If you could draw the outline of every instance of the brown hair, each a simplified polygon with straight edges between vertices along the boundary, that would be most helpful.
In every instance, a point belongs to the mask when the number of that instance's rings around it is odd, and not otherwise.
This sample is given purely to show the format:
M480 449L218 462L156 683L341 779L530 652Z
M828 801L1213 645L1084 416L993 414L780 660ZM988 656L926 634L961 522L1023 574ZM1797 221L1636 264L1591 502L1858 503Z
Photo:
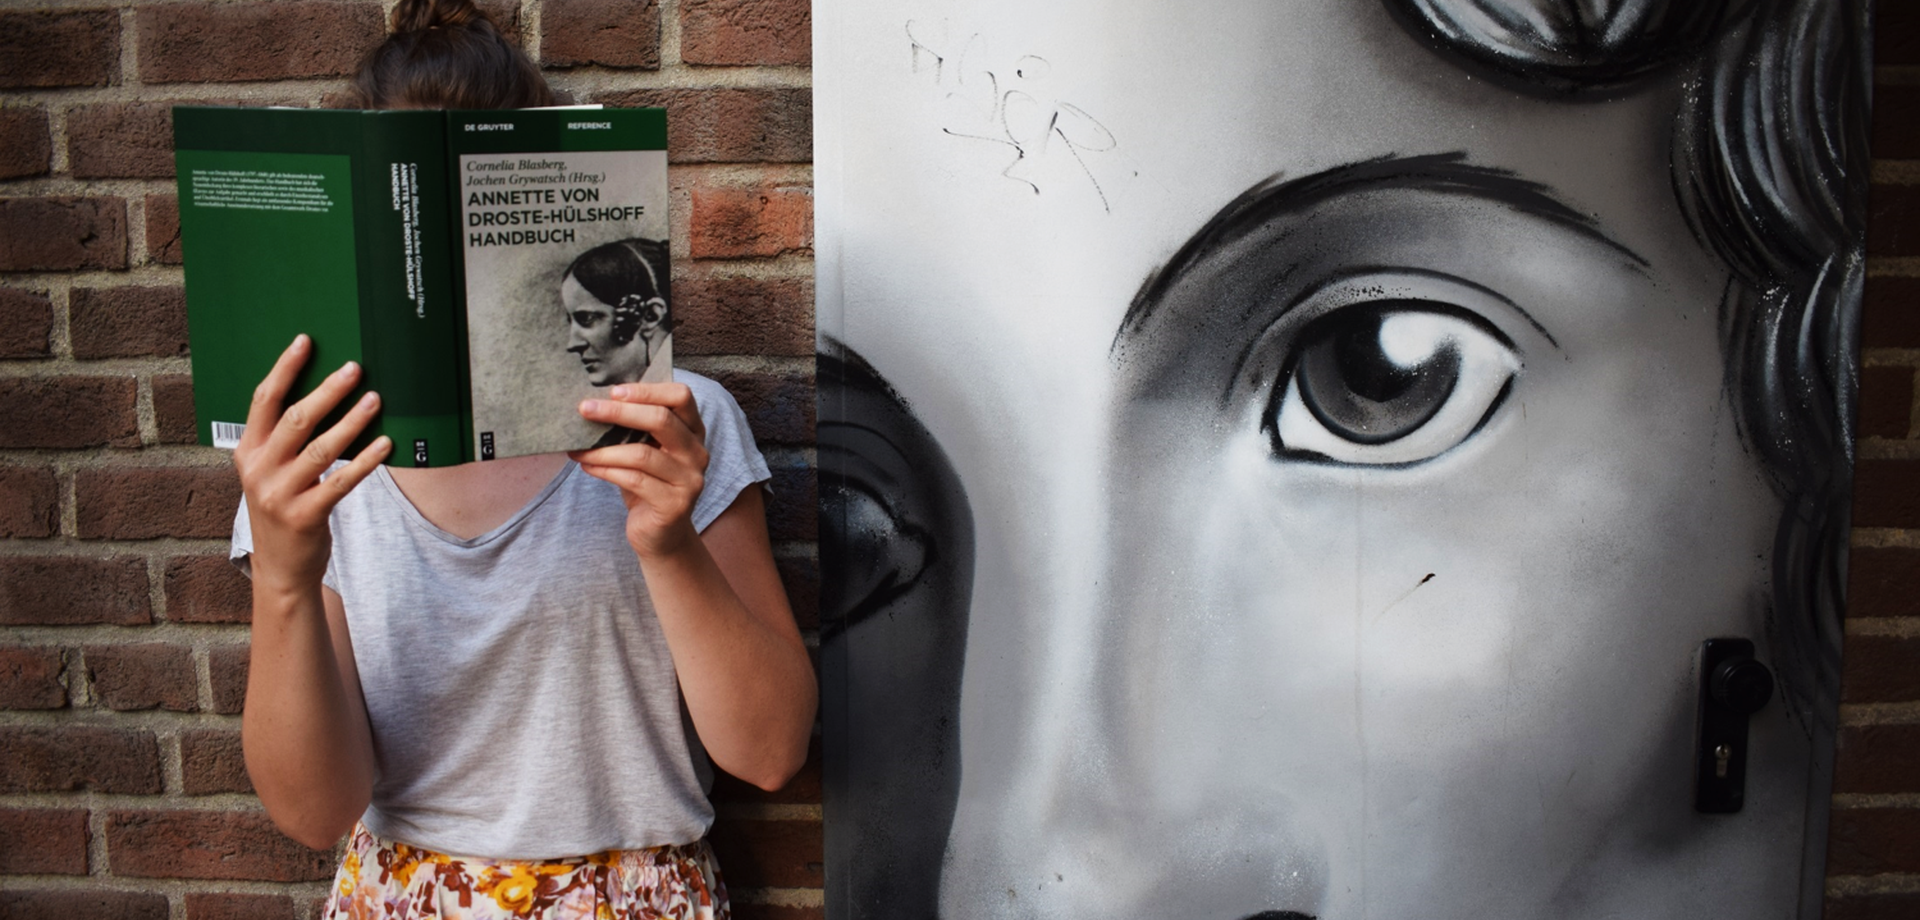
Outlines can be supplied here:
M351 83L350 104L362 108L459 108L482 109L533 107L555 104L555 97L532 60L504 37L494 23L469 0L400 0L391 15L391 35L363 58Z

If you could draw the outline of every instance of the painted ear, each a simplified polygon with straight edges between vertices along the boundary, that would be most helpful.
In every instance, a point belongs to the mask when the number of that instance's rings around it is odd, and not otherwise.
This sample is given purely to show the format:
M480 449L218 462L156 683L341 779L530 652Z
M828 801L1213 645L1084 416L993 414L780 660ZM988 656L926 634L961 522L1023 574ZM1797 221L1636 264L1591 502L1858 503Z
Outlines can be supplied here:
M667 302L663 298L654 297L647 300L640 306L639 317L640 330L645 331L651 331L663 325L667 320L669 310Z

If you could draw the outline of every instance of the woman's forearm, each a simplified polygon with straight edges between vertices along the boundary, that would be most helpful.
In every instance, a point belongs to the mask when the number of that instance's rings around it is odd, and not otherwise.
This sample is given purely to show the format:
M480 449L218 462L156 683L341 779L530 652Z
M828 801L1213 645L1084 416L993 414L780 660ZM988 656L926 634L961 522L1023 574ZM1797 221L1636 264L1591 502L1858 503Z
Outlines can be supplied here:
M374 770L371 737L339 598L319 585L283 587L267 576L255 578L250 667L242 727L245 758L252 785L278 827L292 838L315 849L330 847L351 828L370 801Z

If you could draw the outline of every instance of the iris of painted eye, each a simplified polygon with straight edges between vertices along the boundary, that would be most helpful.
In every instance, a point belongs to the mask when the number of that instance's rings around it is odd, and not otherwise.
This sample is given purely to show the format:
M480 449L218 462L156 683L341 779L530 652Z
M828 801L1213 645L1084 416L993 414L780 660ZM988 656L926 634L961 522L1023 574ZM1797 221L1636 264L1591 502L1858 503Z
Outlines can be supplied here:
M1338 309L1303 329L1288 365L1290 369L1265 421L1279 453L1353 464L1404 464L1430 459L1464 441L1497 410L1521 365L1507 339L1479 317L1447 305L1416 301L1375 301Z

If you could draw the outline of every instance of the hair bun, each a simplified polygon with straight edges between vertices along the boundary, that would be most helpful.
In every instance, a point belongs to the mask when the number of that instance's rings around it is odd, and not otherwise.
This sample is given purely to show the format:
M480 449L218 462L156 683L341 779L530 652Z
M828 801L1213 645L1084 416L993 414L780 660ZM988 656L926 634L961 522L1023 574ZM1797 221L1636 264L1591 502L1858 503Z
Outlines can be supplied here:
M486 17L478 9L472 0L400 0L393 10L391 20L391 31L396 34L420 31L436 27L462 27L476 20L486 21Z

